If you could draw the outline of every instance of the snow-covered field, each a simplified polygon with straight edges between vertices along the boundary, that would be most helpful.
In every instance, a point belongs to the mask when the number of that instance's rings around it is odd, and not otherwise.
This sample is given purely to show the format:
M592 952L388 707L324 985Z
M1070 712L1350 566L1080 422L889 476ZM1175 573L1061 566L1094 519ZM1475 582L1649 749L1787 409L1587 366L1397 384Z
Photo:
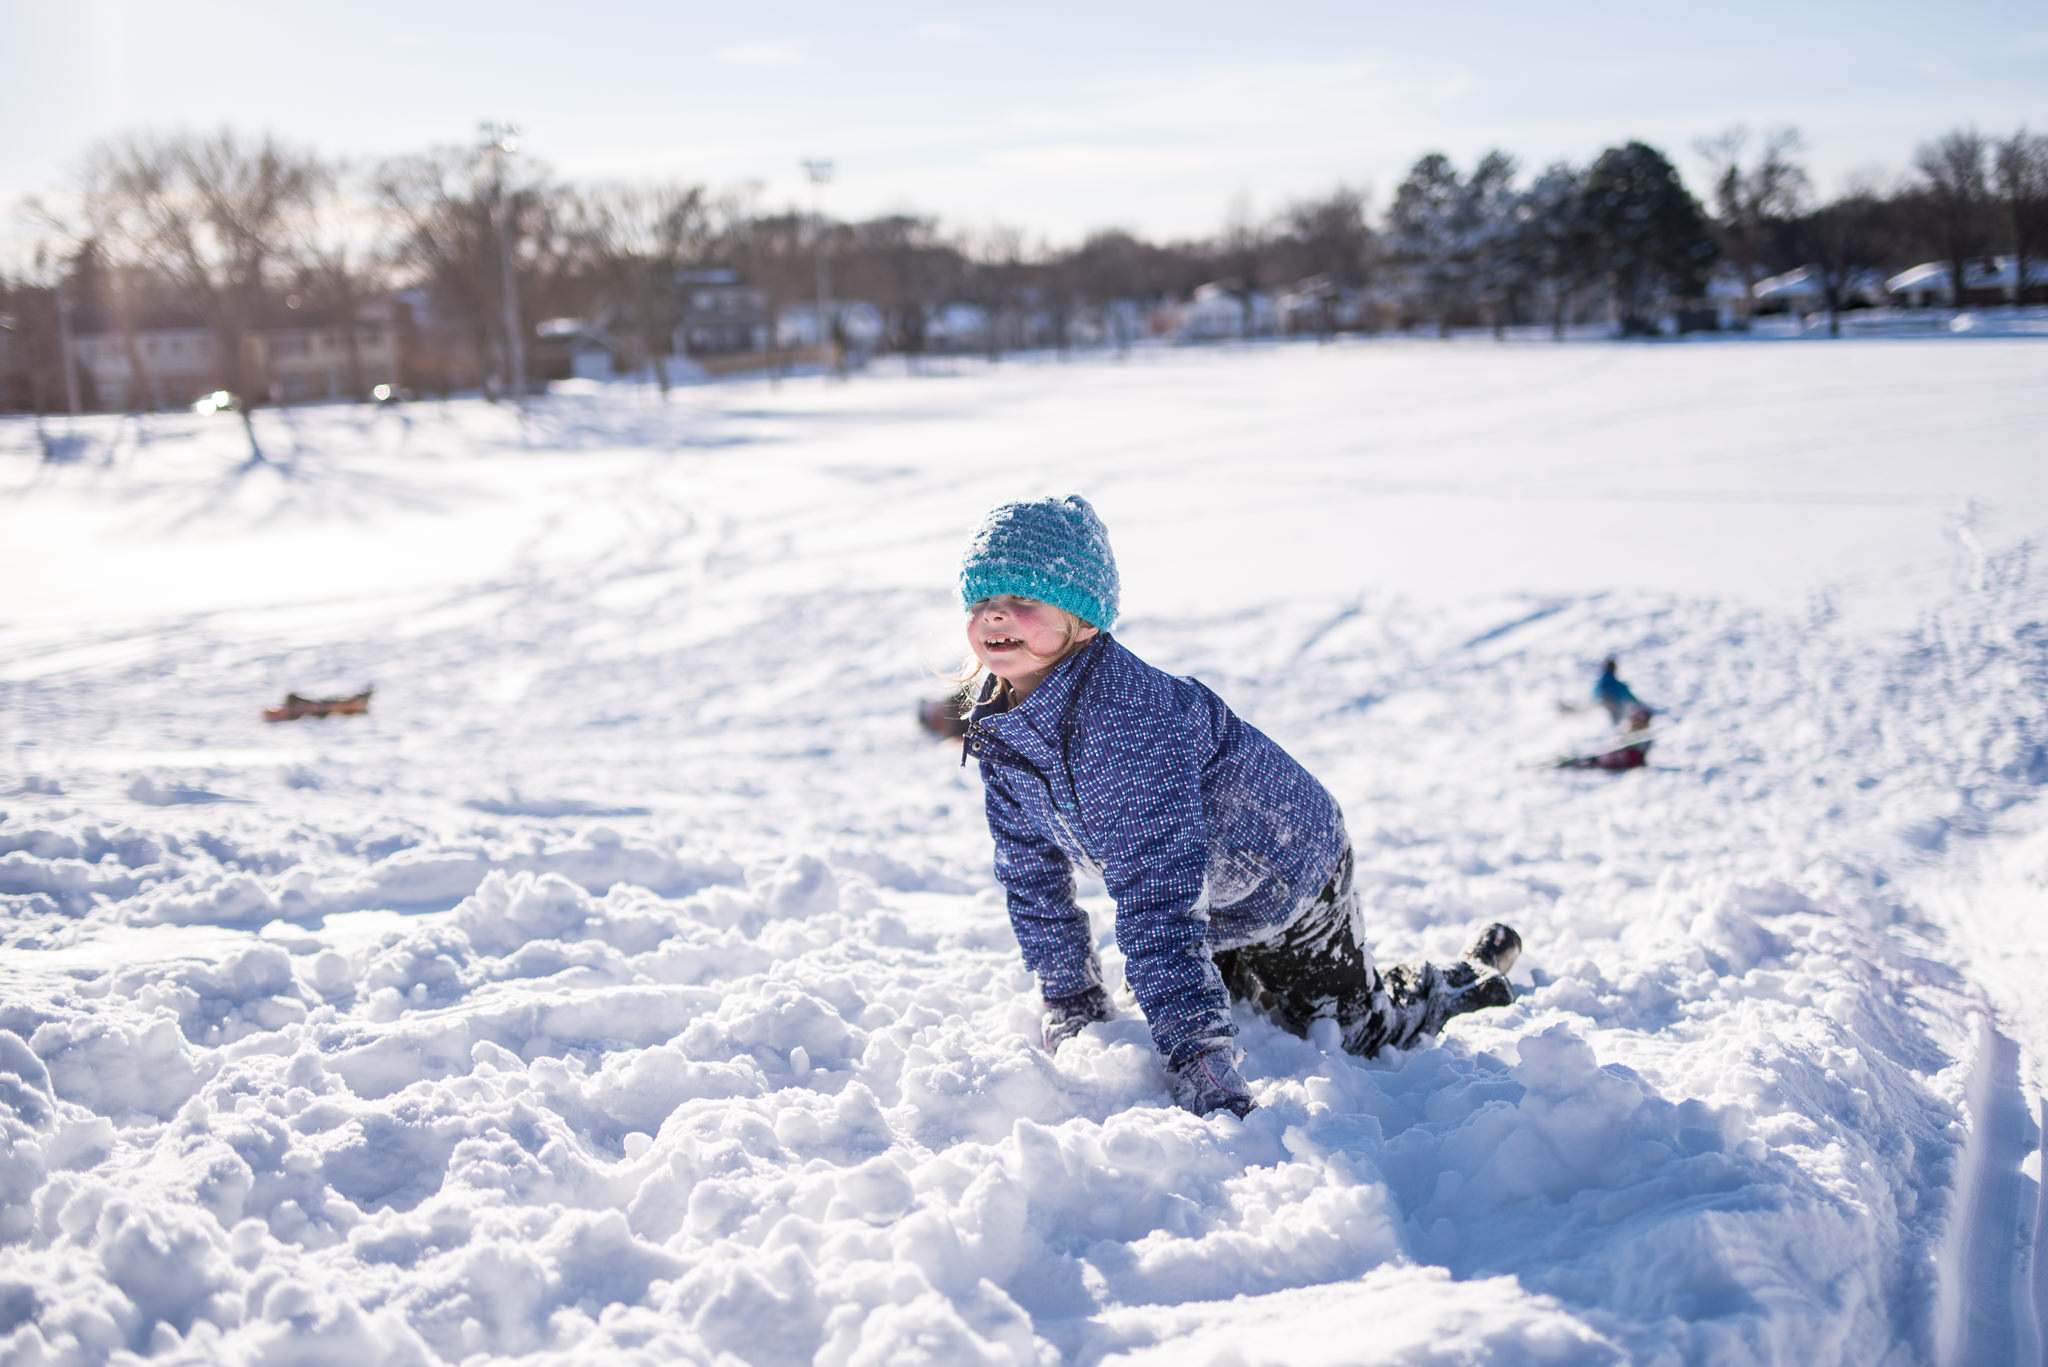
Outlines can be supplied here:
M556 394L520 418L476 402L258 413L267 464L249 465L238 422L184 415L53 424L54 464L21 419L0 436L0 1362L546 1363L2035 1363L2048 1296L2038 1217L2048 919L2048 342L1951 339L1653 346L1380 343L1209 351L764 385ZM1073 490L1103 511L1124 566L1127 645L1208 683L1318 773L1345 806L1381 960L1455 953L1475 924L1502 917L1526 936L1514 1007L1458 1019L1432 1046L1367 1062L1243 1017L1256 1113L1199 1120L1175 1109L1135 1012L1045 1057L1034 996L991 882L977 777L910 720L957 658L953 562L975 516L996 500ZM1559 712L1607 652L1673 719L1649 770L1616 776L1533 769L1601 728ZM369 716L265 726L262 706L375 684Z

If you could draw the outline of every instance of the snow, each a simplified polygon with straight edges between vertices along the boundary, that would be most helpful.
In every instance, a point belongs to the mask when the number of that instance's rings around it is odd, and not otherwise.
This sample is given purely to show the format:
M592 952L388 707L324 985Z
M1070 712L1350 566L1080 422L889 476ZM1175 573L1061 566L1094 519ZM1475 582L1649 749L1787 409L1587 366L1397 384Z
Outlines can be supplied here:
M1141 351L1126 361L931 363L933 373L686 388L582 385L516 413L472 401L258 413L268 463L249 464L238 422L186 414L53 424L68 459L45 463L26 421L0 425L0 1044L0 1362L986 1362L1944 1362L2036 1360L2048 891L2048 630L2043 624L2048 375L2037 340L1939 338L1662 345L1379 342ZM991 882L977 779L910 720L958 654L953 558L979 512L1000 499L1077 490L1104 514L1124 571L1127 645L1203 680L1319 774L1345 806L1376 955L1453 955L1477 923L1507 918L1525 937L1515 1006L1459 1019L1433 1044L1366 1062L1243 1015L1249 1120L1177 1112L1134 1009L1043 1056L1034 997ZM1616 777L1530 767L1600 733L1586 715L1560 716L1606 653L1671 718L1646 770ZM262 706L371 684L370 715L265 726Z

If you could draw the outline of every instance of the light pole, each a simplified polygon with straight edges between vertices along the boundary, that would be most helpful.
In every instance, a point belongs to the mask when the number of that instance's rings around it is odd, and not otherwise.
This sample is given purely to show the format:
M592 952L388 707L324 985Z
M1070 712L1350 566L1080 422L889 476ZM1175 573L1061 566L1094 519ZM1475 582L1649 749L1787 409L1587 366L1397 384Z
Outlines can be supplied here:
M831 180L834 172L834 162L829 159L805 159L802 164L812 186L816 293L816 314L821 364L830 346L828 323L829 284L824 239L824 222L820 204L821 186ZM832 369L837 370L836 352Z
M73 418L81 413L81 400L71 324L73 305L65 284L60 280L56 287L58 310L59 333L67 407ZM140 396L130 407L140 407Z
M526 372L524 346L519 321L516 274L510 218L505 202L504 159L518 149L517 127L508 123L484 121L479 124L480 154L490 157L501 262L504 325L507 336L506 368L508 386L517 405L524 407Z

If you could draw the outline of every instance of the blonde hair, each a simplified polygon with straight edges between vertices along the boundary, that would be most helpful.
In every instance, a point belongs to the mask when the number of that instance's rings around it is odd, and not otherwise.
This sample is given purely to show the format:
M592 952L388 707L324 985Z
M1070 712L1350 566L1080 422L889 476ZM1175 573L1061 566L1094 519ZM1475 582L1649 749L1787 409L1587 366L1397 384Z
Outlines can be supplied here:
M962 717L976 704L984 675L997 678L997 689L991 700L999 702L1006 708L1016 702L1010 681L989 674L973 653L963 656L960 666L950 675L942 676L955 687L955 700ZM1094 626L1067 609L1048 604L1061 614L1065 624L1063 639L1047 667L1048 671L1070 657L1094 638L1080 636L1084 630L1092 630ZM972 611L977 604L968 607Z

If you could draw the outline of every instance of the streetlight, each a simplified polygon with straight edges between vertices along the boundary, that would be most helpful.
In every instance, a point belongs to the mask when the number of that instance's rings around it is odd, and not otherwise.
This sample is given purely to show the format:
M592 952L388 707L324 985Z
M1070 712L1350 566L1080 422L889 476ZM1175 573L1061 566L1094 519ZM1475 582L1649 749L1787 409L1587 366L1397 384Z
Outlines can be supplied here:
M73 304L64 280L60 277L56 287L58 310L60 353L63 359L63 374L68 411L75 418L82 412L77 360L74 356L72 324ZM142 406L142 400L139 394L131 402L131 407L139 411Z
M829 285L824 240L824 224L820 202L821 186L833 179L834 163L831 159L805 159L801 163L811 183L813 203L817 325L821 362L829 347L828 314Z
M483 120L479 125L479 155L490 158L501 260L504 325L507 336L506 364L508 384L516 403L523 407L526 373L523 337L520 330L510 217L505 205L504 158L518 150L518 128L513 124Z

